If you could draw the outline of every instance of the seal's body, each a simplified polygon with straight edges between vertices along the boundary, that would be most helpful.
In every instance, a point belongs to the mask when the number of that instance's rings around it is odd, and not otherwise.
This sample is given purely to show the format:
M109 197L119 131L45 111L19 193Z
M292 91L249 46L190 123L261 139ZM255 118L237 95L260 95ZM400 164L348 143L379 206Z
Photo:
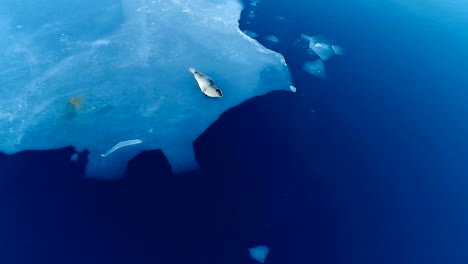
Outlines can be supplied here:
M221 97L223 96L222 91L218 88L213 80L208 76L198 71L194 68L190 66L189 70L194 76L201 90L206 96L211 97Z

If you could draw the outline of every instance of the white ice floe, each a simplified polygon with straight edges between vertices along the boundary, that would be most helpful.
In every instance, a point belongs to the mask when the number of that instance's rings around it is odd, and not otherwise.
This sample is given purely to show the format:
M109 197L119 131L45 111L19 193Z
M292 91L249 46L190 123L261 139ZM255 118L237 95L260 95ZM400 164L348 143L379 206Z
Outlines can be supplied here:
M239 0L178 0L130 0L108 1L74 1L76 8L70 9L69 1L49 0L45 9L42 1L28 1L28 8L39 12L24 12L23 5L9 5L9 1L0 1L0 10L9 10L0 14L0 32L3 37L0 45L0 151L9 155L24 150L44 150L72 146L78 150L89 150L86 177L113 178L123 177L127 162L141 151L127 144L135 141L114 145L118 141L137 138L143 141L146 149L162 149L174 173L184 172L198 168L192 143L225 111L251 98L277 90L288 90L291 83L290 73L282 55L266 48L240 31L239 21L243 7ZM221 100L211 100L202 94L192 75L187 70L191 65L217 80L216 84L226 94ZM21 30L15 28L19 21L29 21ZM88 30L83 30L83 21L73 17L85 17ZM154 133L147 133L150 127Z

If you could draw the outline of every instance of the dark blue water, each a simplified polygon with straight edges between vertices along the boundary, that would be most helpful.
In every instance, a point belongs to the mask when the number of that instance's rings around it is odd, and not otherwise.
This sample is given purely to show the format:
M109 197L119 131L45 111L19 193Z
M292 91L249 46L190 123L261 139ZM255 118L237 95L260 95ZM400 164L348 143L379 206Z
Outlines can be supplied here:
M259 3L253 19L246 17L251 8L247 2L240 25L242 29L256 32L264 45L283 54L291 70L297 93L276 92L250 100L227 112L193 144L202 170L181 175L171 175L169 164L160 151L145 152L130 162L125 178L117 181L99 181L82 178L85 160L75 163L68 160L73 148L43 152L26 152L10 156L0 155L0 201L2 210L0 222L0 263L256 263L248 255L247 248L260 244L268 245L271 250L266 263L468 263L468 123L467 34L458 20L424 14L428 9L406 11L389 2L370 4L363 1L266 1ZM316 58L306 52L304 43L295 43L301 34L325 34L345 48L345 55L332 57L326 64L327 81L319 80L302 70L303 61ZM262 40L263 36L274 34L281 40L276 44Z

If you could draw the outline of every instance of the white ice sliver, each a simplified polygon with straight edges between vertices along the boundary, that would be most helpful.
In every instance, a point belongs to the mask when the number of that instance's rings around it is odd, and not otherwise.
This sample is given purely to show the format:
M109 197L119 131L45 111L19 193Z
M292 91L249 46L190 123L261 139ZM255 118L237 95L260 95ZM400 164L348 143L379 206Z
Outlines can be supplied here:
M133 145L140 144L142 143L142 140L137 139L131 140L122 141L118 143L100 156L105 157L117 150L121 148Z

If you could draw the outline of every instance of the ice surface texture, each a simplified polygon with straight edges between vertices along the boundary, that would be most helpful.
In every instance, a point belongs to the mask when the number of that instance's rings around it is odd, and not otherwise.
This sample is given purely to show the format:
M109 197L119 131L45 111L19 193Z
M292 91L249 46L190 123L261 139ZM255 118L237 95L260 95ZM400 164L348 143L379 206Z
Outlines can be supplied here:
M51 1L44 7L41 2L29 0L18 4L13 1L0 4L0 33L4 36L0 41L0 84L0 151L10 153L28 149L50 149L73 145L79 150L86 149L90 151L87 176L109 178L122 176L128 160L144 149L162 149L176 173L198 168L191 143L226 110L250 98L276 90L288 90L291 84L289 72L282 56L265 48L239 30L238 23L242 7L238 0L211 0L157 1L125 0L117 4L109 0L99 1L90 8L88 1ZM208 98L201 92L188 69L191 65L213 78L224 94L223 98ZM142 144L130 144L104 156L100 156L121 141L140 139Z

